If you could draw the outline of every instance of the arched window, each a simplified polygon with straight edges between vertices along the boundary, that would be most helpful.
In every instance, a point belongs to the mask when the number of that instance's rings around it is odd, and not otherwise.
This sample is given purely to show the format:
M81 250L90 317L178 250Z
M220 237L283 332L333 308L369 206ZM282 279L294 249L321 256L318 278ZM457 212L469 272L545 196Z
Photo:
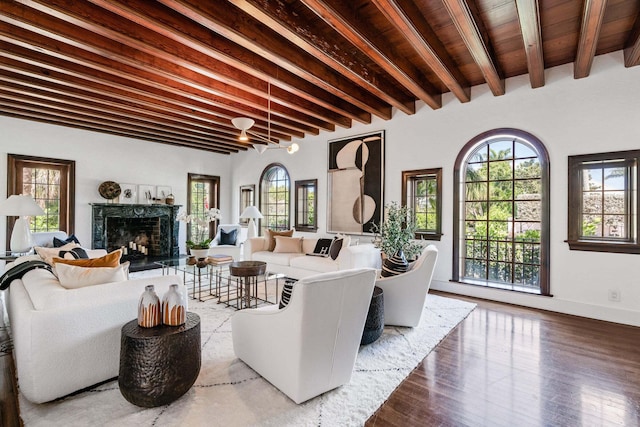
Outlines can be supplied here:
M549 166L548 155L542 142L529 133L514 129L495 129L477 136L467 143L457 157L454 174L454 199L456 203L454 211L454 225L453 280L470 284L549 295Z
M290 180L289 175L285 167L280 164L275 163L267 166L262 173L260 180L260 209L263 216L260 227L260 234L264 234L264 230L268 229L279 230L286 230L290 228Z

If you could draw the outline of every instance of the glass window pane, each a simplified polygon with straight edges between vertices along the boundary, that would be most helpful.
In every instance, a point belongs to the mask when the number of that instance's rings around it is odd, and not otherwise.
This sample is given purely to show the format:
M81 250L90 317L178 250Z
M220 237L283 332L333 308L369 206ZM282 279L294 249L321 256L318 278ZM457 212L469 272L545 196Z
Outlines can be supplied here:
M489 218L492 220L505 220L510 219L513 215L513 205L511 201L506 202L491 202L489 205Z
M625 190L626 180L626 168L622 167L618 167L614 168L604 168L603 172L604 178L604 190Z
M472 201L487 200L487 184L484 182L475 182L473 183L469 183L465 184L466 192L466 200Z
M583 176L582 180L583 182L583 190L586 191L602 190L602 179L603 181L602 169L598 168L599 169L587 169L583 170Z
M539 160L537 159L517 160L515 162L515 168L514 175L516 179L529 178L539 178L541 175L541 168Z
M542 206L541 201L525 201L519 200L515 202L516 212L515 219L521 220L532 221L542 221Z
M582 215L582 231L581 235L585 237L602 237L602 217L598 215Z
M511 200L513 197L513 181L499 181L495 182L490 182L490 200Z
M490 160L510 159L513 158L513 140L503 140L499 141L493 142L489 144L489 152Z
M487 203L485 202L467 202L465 205L465 209L466 219L486 219Z
M486 181L487 179L488 163L484 163L472 164L467 165L466 170L466 182L482 181Z
M513 163L510 159L506 161L497 161L489 163L489 180L509 180L513 179Z
M604 210L603 208L605 214L623 214L627 213L626 210L626 199L625 201L626 192L622 191L609 191L604 193Z
M541 199L541 193L542 183L540 179L532 179L530 180L519 180L514 183L515 188L515 192L514 197L519 198L523 198L530 199L534 198ZM522 197L526 195L529 197Z
M483 162L487 161L488 157L488 150L487 146L483 146L475 151L470 157L468 161L468 163L474 163Z
M604 224L603 231L604 237L619 238L627 238L627 225L626 227L627 220L627 216L623 215L604 215Z
M534 157L538 158L534 150L529 147L528 145L518 142L517 142L513 145L515 145L515 157L519 159L524 158L530 157Z
M582 213L601 213L603 208L603 201L601 192L584 192L582 199Z

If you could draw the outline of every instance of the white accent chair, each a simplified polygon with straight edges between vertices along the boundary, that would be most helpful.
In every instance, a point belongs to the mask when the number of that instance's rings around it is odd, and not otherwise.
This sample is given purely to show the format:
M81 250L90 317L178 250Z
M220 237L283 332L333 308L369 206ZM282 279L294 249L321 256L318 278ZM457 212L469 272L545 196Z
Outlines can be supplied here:
M220 254L225 254L233 257L234 261L238 261L240 258L242 244L246 238L246 228L242 228L239 224L219 224L216 235L212 241L209 248L209 255ZM220 244L221 229L228 233L235 229L237 230L236 241L236 245L224 245Z
M234 350L237 357L243 361L273 385L298 404L349 382L357 355L373 291L376 274L376 269L363 268L320 274L302 279L294 284L291 299L286 307L279 309L277 305L239 311L232 316L232 333Z
M384 308L384 320L386 325L414 327L419 324L422 314L427 294L429 290L438 254L437 248L432 245L425 247L410 271L393 277L382 277L377 279L376 286L383 288Z

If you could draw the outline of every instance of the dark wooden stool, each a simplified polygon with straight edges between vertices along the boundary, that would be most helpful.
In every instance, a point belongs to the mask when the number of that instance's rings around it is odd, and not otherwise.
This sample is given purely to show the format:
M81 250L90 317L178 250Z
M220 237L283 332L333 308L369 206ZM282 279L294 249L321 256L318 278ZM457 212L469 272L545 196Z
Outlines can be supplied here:
M143 328L138 326L137 319L129 322L122 327L121 338L120 364L118 382L121 393L129 402L141 407L154 407L171 403L187 392L195 382L201 368L201 345L200 318L197 314L189 312L185 324L180 326L160 326L152 328Z
M376 286L374 289L362 337L361 341L361 345L364 345L372 343L378 339L382 335L384 327L384 307L383 290Z

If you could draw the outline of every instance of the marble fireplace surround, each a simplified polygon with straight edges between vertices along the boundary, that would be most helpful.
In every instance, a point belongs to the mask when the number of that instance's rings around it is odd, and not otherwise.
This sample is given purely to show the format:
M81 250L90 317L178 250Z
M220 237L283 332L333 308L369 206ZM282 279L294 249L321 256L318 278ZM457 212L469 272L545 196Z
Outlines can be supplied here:
M176 221L177 212L181 206L175 205L153 204L154 205L134 204L92 203L92 248L111 251L127 245L129 241L148 238L147 247L151 249L147 256L131 252L123 257L124 261L132 261L131 270L145 269L144 265L153 264L153 260L164 259L179 255L178 237L179 225ZM153 232L149 228L149 224L154 222L158 224Z

